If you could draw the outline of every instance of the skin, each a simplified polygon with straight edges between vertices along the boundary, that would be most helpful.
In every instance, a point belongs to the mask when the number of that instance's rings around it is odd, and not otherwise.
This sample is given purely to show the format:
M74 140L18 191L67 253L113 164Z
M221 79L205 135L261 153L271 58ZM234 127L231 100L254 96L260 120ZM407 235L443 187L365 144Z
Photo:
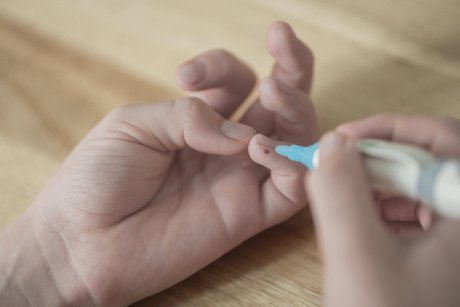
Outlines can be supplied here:
M283 22L276 22L268 29L267 48L275 62L272 74L260 82L258 99L237 124L226 119L252 91L256 79L250 68L227 51L211 50L192 59L179 68L177 78L179 85L187 91L188 97L168 102L118 107L100 122L72 152L26 213L0 236L0 267L6 274L0 278L0 301L18 305L42 305L124 306L165 289L192 274L253 235L286 219L306 205L306 197L303 187L304 170L293 163L273 153L273 147L282 142L298 142L305 145L315 141L317 129L313 106L308 95L311 80L313 60L310 50L297 38L291 28ZM257 133L262 132L280 141L274 141Z
M311 199L311 205L318 232L319 241L325 262L325 288L326 306L460 306L460 295L457 288L460 281L460 270L457 264L460 256L460 245L457 240L460 229L460 222L437 217L426 231L419 232L414 236L395 236L381 221L360 155L355 149L354 142L361 138L379 138L412 144L424 147L440 157L449 158L460 158L460 123L455 120L442 118L388 114L384 114L339 126L335 131L328 134L321 140L320 167L308 177L306 183ZM413 134L416 126L417 133Z
M288 218L306 205L307 198L304 187L305 169L274 153L274 146L283 143L311 144L316 140L317 126L313 105L309 98L312 76L313 58L311 52L295 35L291 28L283 22L275 22L267 32L267 49L274 59L272 74L261 81L258 88L259 96L237 124L227 120L254 88L256 78L249 67L233 55L223 50L212 50L199 55L180 66L177 73L178 85L187 91L187 97L168 102L126 106L115 109L94 128L73 151L27 211L0 234L0 302L10 306L124 306L165 289L197 271L251 236ZM344 282L356 296L360 288L345 281L356 274L346 269L357 268L370 280L380 272L372 267L370 257L361 264L362 250L353 251L338 249L325 248L328 279L326 298L331 306L341 306L341 299L357 307L361 301L349 299L333 281ZM408 223L420 230L419 220L423 221L419 204L376 194L374 206L391 229L406 229ZM320 185L329 186L338 180L321 176L325 167L321 167L311 182L318 187L310 189L314 202L314 212L319 222L320 240L324 247L341 241L324 235L325 230L335 233L334 217L319 213L322 207L327 208L342 202L341 198L325 200ZM341 132L355 138L363 137L382 123L339 127ZM386 297L364 282L363 289L368 289L369 302L385 302ZM376 266L385 272L390 270L394 256ZM344 238L353 242L352 234L339 222L337 229L342 229ZM388 284L395 283L386 275ZM425 273L431 266L420 271Z

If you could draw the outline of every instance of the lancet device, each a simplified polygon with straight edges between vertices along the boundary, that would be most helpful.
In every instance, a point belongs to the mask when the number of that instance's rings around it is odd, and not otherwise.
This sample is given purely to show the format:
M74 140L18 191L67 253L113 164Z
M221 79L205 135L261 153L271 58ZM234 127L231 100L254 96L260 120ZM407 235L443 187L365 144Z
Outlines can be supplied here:
M437 159L429 152L419 147L405 144L374 139L365 139L357 142L357 148L363 155L365 166L369 174L371 182L374 188L414 199L420 199L428 206L445 217L460 218L460 160L452 159ZM279 145L274 149L278 154L284 156L293 161L300 162L313 171L319 164L320 145L316 143L306 147L295 145Z

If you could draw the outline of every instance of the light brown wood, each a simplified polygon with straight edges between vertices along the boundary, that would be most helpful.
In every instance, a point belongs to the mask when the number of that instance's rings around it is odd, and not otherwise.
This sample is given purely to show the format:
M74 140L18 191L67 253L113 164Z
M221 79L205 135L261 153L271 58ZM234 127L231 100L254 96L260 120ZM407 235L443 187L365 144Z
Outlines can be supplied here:
M73 147L93 125L113 107L123 103L172 99L182 93L175 86L174 73L178 64L201 51L217 47L228 49L254 67L261 77L270 71L271 60L264 49L265 30L272 21L280 19L290 22L300 37L312 47L316 56L316 77L313 96L318 112L322 131L349 120L387 111L453 116L460 118L460 38L458 24L460 17L460 2L453 0L390 1L340 0L323 1L305 0L272 1L254 0L218 1L122 1L2 0L0 6L0 226L4 227L30 204L46 181ZM306 211L284 224L258 235L185 281L136 305L144 306L317 306L321 304L321 265L310 220Z

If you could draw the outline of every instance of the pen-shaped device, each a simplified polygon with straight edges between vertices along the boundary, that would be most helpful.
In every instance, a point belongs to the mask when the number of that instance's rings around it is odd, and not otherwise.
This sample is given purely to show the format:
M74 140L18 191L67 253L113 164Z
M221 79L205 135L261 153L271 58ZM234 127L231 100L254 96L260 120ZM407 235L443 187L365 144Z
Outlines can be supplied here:
M428 206L445 217L460 218L460 160L451 159L447 160L437 159L427 151L418 147L405 144L373 139L365 139L357 142L357 148L363 154L364 162L374 188L406 196L413 199L420 199ZM319 164L319 145L317 143L306 147L295 145L279 145L274 149L278 154L284 156L293 161L298 161L313 171Z

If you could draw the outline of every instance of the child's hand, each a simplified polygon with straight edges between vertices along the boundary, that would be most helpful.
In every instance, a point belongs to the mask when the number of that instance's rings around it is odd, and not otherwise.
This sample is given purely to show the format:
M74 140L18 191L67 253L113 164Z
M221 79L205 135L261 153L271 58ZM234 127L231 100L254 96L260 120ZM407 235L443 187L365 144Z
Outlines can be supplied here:
M275 59L273 75L261 82L259 99L238 124L226 120L253 88L256 79L248 67L225 51L210 51L191 61L195 66L182 66L177 74L180 84L199 98L185 98L172 102L127 106L116 109L98 124L73 151L25 215L7 230L0 241L4 249L0 263L9 268L9 291L0 290L12 302L30 302L40 298L45 305L72 303L83 306L89 300L98 305L126 305L168 287L192 274L251 236L288 218L306 204L303 182L304 171L296 165L273 153L274 142L256 133L260 132L277 138L281 141L307 144L314 141L316 130L314 110L308 98L312 71L312 55L306 46L297 39L289 26L283 23L274 23L268 33L268 49ZM41 293L40 284L47 287ZM31 287L21 287L24 282Z
M307 178L311 205L318 231L320 244L325 260L326 278L325 293L327 306L395 306L460 306L460 293L457 288L460 283L460 268L457 263L460 256L460 221L436 219L428 230L411 238L395 236L380 222L360 156L349 138L380 138L419 145L442 157L460 157L460 124L455 120L427 117L392 115L382 115L340 126L337 133L326 135L321 142L320 167ZM412 210L404 210L399 214L409 220L408 212ZM414 220L414 209L410 219Z

